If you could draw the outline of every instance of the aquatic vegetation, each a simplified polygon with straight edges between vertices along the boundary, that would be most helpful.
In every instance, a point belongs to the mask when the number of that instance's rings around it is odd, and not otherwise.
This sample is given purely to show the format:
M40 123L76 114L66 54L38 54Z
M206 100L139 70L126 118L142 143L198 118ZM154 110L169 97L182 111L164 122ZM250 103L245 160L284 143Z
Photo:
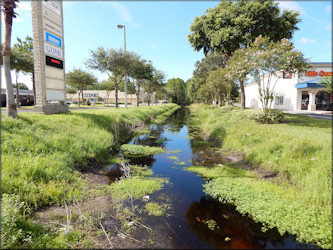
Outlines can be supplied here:
M175 159L173 160L179 161L179 158L176 156L170 156L167 158L171 159Z
M244 155L244 161L247 166L253 166L264 171L275 173L276 178L270 179L261 178L248 169L245 169L241 166L225 164L222 168L218 166L211 168L200 166L192 166L187 169L198 173L206 178L205 192L223 202L235 204L241 213L248 214L256 220L265 224L267 228L277 227L281 235L285 232L296 234L299 240L314 243L324 248L332 248L332 175L331 168L332 156L331 152L332 144L331 138L332 134L331 128L332 122L299 115L285 114L285 122L280 124L260 124L248 118L246 114L251 110L240 110L236 109L227 111L205 105L199 105L193 109L193 126L199 126L208 137L220 141L223 145L224 152L236 152Z
M145 209L147 213L148 211L148 215L155 216L164 216L167 209L167 206L158 204L159 203L154 202L150 202L145 204Z
M87 197L90 193L86 189L86 181L81 178L80 170L84 170L90 165L104 163L108 161L110 149L133 134L138 124L151 122L151 117L166 112L170 113L178 109L177 105L170 104L161 106L120 109L97 109L75 110L68 114L45 115L34 113L19 113L19 119L8 118L2 115L1 127L2 173L2 195L15 195L15 203L19 204L24 203L17 213L25 217L25 221L30 216L32 211L48 205L61 204L65 201ZM35 232L33 223L22 224L19 216L15 215L19 220L13 220L13 224L9 227L3 226L2 235L7 235L7 239L2 239L2 245L11 248L16 248L24 243L24 247L32 247L30 240L22 241L28 232ZM37 233L32 236L32 242L38 239L40 246L44 246L51 235L39 239ZM64 244L54 244L54 240L45 248L58 247L65 248L69 246ZM11 206L2 206L1 215L7 214L7 209L11 209Z
M182 151L180 150L172 150L165 152L168 154L174 154L179 153Z
M136 157L150 156L150 155L162 153L164 152L164 149L159 147L154 147L138 145L127 144L123 144L120 148L125 156Z
M159 178L155 177L145 178L136 176L129 178L122 178L118 181L112 183L110 187L110 191L113 197L119 200L129 200L132 198L137 199L141 199L145 195L151 194L161 189L165 183L168 183L168 180L165 178Z

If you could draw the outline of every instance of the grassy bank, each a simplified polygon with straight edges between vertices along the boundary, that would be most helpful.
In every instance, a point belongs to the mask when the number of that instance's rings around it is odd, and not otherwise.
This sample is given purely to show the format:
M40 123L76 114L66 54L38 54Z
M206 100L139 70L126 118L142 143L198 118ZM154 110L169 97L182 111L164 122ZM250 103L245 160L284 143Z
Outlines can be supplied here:
M285 121L280 124L259 124L247 118L250 110L243 110L235 109L224 113L223 109L201 105L192 109L194 115L195 125L200 127L209 138L220 141L222 151L227 154L233 153L243 156L244 163L227 163L223 167L217 166L211 169L204 166L194 166L189 169L206 177L205 192L221 201L235 204L241 213L248 214L256 220L264 223L267 228L277 227L281 234L288 232L297 235L300 241L311 242L325 248L332 247L332 171L331 166L332 156L331 152L332 146L332 140L331 121L321 120L304 116L286 114ZM261 173L266 173L267 178Z
M2 192L3 196L2 217L2 247L15 247L28 245L32 230L27 222L32 211L53 204L61 204L74 198L79 199L87 194L85 181L81 177L80 172L88 167L105 162L109 156L110 149L128 137L139 127L155 118L160 119L164 115L169 114L179 107L170 103L169 105L122 109L75 110L71 114L45 115L30 113L19 113L19 119L14 119L2 117L2 132L1 136L2 148Z

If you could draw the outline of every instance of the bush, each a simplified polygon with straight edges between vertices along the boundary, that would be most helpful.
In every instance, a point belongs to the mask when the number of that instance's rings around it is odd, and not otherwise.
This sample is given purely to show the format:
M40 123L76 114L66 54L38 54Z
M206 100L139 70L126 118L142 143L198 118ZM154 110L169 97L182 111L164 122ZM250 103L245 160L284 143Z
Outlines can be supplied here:
M284 113L280 110L275 110L267 109L263 111L259 110L261 111L248 112L247 114L247 118L255 121L261 124L271 124L280 123L283 121L284 117Z
M230 111L235 109L235 107L230 105L225 106L221 107L221 112L224 113L230 112Z
M1 236L2 248L10 248L14 247L16 243L24 238L24 233L20 225L23 223L23 213L22 215L23 202L20 202L18 196L4 194L2 198L2 204L1 223L1 227L2 231Z

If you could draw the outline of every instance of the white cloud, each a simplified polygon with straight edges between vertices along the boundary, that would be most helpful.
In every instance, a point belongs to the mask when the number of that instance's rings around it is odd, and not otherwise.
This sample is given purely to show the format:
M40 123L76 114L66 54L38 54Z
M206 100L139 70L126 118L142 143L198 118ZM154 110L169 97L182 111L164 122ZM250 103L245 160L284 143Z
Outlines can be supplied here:
M332 31L332 24L330 24L326 26L325 25L324 30L326 30Z
M120 16L123 22L124 21L130 23L133 21L130 11L122 4L118 2L109 2L109 3L112 7L116 9Z
M18 81L19 83L23 83L27 85L30 90L32 89L32 79L31 74L25 74L19 73ZM1 88L6 88L6 84L5 80L4 71L3 67L1 67L1 84L2 84ZM15 84L16 82L16 76L15 71L11 71L11 73L12 83Z
M63 1L63 9L67 9L72 7L76 2L74 1Z
M325 11L330 12L332 12L332 6L333 5L329 4L325 6Z
M20 1L17 5L17 10L24 11L31 11L31 2L29 1Z
M306 38L303 37L299 40L297 41L303 44L316 43L317 41L313 39Z
M306 11L305 13L304 7L303 9L297 2L291 1L277 1L278 4L279 2L279 7L283 10L292 10L297 11L302 15L306 15Z
M149 44L152 48L156 48L157 46L155 43L149 42Z

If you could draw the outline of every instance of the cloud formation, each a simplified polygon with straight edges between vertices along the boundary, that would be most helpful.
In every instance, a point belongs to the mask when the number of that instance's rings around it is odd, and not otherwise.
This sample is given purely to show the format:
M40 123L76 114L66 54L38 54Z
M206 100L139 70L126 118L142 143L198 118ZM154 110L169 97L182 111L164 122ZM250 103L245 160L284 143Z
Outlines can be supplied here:
M292 10L297 11L302 15L306 15L306 11L296 2L292 1L277 1L278 4L279 2L279 7L283 10Z
M300 40L297 41L303 44L316 43L317 41L313 39L307 38L302 37Z
M123 21L130 23L134 22L133 21L130 11L122 4L118 2L112 2L114 1L108 3L113 7L113 9L114 7L119 14L122 20Z

